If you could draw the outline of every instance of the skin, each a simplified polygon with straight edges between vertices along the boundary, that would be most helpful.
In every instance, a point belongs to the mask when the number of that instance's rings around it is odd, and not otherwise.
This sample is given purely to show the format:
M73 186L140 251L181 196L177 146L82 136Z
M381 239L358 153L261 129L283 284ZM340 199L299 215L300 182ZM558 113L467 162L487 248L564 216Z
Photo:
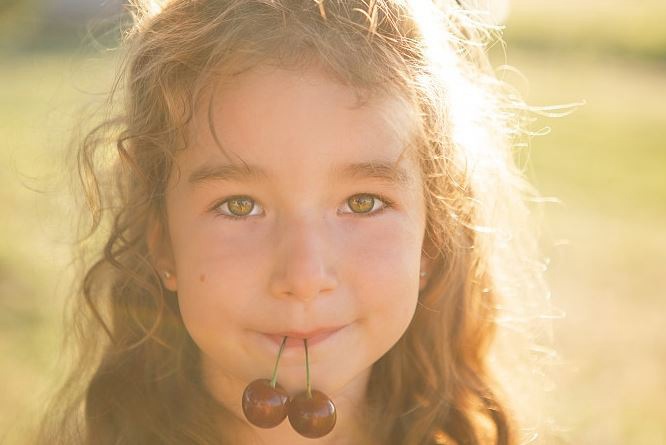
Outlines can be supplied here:
M177 293L184 324L202 353L204 378L211 391L244 425L236 434L239 443L304 444L346 444L361 427L355 421L361 413L371 366L401 338L415 313L419 288L425 285L418 272L428 269L428 258L422 254L425 224L425 208L420 171L412 156L405 155L409 123L404 103L395 99L374 99L360 108L356 106L354 91L332 80L316 67L298 71L259 66L216 85L203 107L196 112L190 129L188 149L177 153L166 196L167 216L166 236L151 243L159 270L169 270L172 276L163 279L166 287ZM346 326L334 336L309 348L311 386L325 393L335 402L339 419L332 433L316 441L299 436L286 420L274 429L261 429L247 424L240 403L246 385L257 378L271 378L279 345L270 343L262 333L285 331L308 331L325 326ZM378 160L397 162L408 172L410 184L389 184L374 178L346 178L328 175L337 164ZM188 177L203 164L240 163L240 159L269 171L271 178L263 180L231 181L212 180L191 184ZM278 381L292 396L306 388L305 352L302 347L285 350L278 366ZM382 211L383 200L354 205L347 200L359 194L383 195L394 202ZM225 198L240 195L251 199L240 203L254 208L220 204ZM252 214L243 220L226 219L218 213L234 214ZM207 117L210 102L213 129L224 151L216 143ZM362 213L370 208L374 216Z

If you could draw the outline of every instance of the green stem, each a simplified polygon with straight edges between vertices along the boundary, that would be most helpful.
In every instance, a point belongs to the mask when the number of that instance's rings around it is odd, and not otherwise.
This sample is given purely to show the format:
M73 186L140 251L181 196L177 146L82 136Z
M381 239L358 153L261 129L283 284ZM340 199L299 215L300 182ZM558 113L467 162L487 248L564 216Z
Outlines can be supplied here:
M305 338L304 341L305 352L306 358L306 387L308 399L312 398L310 379L309 360L307 342L307 338Z
M271 387L275 389L277 378L277 370L280 357L286 342L287 338L287 336L285 336L281 344L276 362L273 372L272 379L270 383Z

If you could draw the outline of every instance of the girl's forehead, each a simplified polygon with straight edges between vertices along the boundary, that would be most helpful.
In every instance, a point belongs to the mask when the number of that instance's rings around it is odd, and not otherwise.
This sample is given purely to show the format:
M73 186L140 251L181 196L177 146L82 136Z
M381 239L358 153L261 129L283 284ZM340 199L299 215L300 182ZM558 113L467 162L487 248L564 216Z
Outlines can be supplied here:
M200 100L188 130L188 148L193 162L200 163L207 159L223 157L230 151L245 159L261 160L274 164L297 158L303 165L317 160L321 163L365 162L371 159L398 160L413 141L414 129L417 122L413 109L401 96L372 94L342 84L319 68L299 69L288 69L262 65L243 72L235 76L223 78L209 88Z
M235 74L227 74L209 82L196 102L192 131L197 132L232 116L252 115L258 124L268 122L285 123L297 120L305 115L317 117L332 125L342 119L350 120L347 126L349 132L363 127L378 131L390 129L404 139L409 139L419 121L414 106L401 94L384 92L385 86L379 85L373 88L345 85L321 66L313 64L291 68L265 64L259 64Z

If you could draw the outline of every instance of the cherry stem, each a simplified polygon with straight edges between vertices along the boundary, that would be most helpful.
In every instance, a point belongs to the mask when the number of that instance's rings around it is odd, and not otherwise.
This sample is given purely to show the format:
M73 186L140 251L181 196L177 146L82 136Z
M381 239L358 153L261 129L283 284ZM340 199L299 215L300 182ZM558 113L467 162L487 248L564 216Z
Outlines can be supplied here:
M307 343L307 338L304 338L304 343L306 359L306 383L307 395L310 400L312 397L310 380L309 359Z
M280 357L286 342L287 338L287 336L285 336L281 344L276 362L273 372L272 379L270 383L271 387L274 388L276 387L277 375L277 370Z

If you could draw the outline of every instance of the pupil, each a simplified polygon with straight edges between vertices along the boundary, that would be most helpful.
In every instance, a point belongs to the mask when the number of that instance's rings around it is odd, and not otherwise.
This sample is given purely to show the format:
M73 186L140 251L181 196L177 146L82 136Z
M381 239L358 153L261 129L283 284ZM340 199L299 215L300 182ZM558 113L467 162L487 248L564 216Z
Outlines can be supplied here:
M248 213L252 210L252 205L248 199L242 198L237 198L239 199L234 199L229 202L229 209L235 214L239 214L242 216Z

